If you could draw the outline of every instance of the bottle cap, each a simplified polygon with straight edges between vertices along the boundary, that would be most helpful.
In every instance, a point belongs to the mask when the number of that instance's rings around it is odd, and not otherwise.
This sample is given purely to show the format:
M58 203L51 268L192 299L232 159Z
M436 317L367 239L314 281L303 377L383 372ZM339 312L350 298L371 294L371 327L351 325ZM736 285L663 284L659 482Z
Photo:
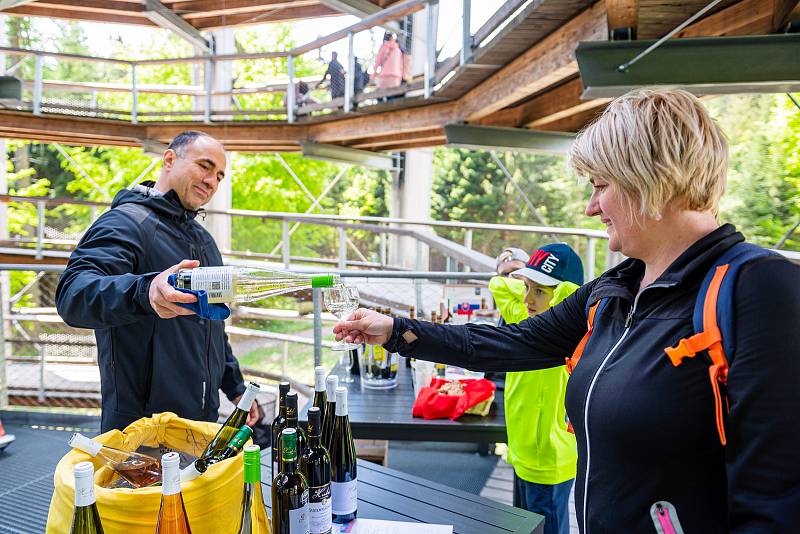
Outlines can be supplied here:
M74 477L79 478L93 477L94 473L94 467L92 463L87 461L83 461L85 462L80 462L74 465Z
M314 386L315 391L325 391L325 380L326 372L324 366L318 366L314 368L315 374L315 388Z
M332 287L339 282L340 278L338 274L321 274L317 275L312 275L312 288L323 288Z
M346 387L342 386L336 388L335 399L336 397L336 409L335 416L344 416L348 415L348 404L347 406L348 391Z
M162 455L162 467L174 467L178 466L180 462L180 458L179 453L172 451L174 452L169 452Z
M293 428L287 428L282 430L280 440L281 438L281 448L282 456L284 461L295 461L297 458L297 431Z
M280 382L279 385L279 392L281 396L285 396L290 390L291 387L289 382Z
M96 456L102 447L102 445L94 440L79 433L74 433L68 442L71 447L78 449L92 456Z
M321 411L318 407L314 406L314 407L309 408L307 416L308 418L308 436L321 436Z
M335 392L338 386L339 379L338 375L329 375L326 379L326 393L328 402L335 402Z
M162 495L171 495L180 493L181 489L180 484L180 476L179 469L180 457L177 452L169 452L162 455L161 461L162 469Z
M244 472L245 482L254 483L260 482L260 464L261 458L259 445L254 444L249 444L244 447L243 454Z
M249 411L252 404L260 390L259 384L252 382L248 382L245 391L237 404L237 408L242 410Z
M286 417L290 419L296 419L298 416L298 397L296 392L289 392L286 397Z

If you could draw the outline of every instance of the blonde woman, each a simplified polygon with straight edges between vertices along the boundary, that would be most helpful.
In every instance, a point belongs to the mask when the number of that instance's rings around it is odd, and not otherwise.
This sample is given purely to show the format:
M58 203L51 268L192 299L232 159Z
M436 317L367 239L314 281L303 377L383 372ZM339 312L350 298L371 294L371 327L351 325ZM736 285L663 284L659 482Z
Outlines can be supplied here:
M636 90L613 101L599 118L579 135L571 150L571 166L594 187L585 214L599 217L608 228L610 248L631 258L587 284L557 306L522 323L499 328L482 325L450 326L386 317L363 309L333 328L337 338L383 345L402 354L482 370L522 371L560 366L582 344L583 354L568 382L565 405L579 445L575 498L578 523L583 534L634 532L800 532L800 424L800 268L779 256L769 254L744 264L737 273L729 306L733 328L726 332L730 365L726 387L711 380L706 350L675 365L665 349L694 334L692 315L702 282L721 255L744 240L731 224L720 225L716 212L725 187L729 151L722 133L696 98L681 90ZM591 305L604 301L605 306L594 318L591 336L583 345Z

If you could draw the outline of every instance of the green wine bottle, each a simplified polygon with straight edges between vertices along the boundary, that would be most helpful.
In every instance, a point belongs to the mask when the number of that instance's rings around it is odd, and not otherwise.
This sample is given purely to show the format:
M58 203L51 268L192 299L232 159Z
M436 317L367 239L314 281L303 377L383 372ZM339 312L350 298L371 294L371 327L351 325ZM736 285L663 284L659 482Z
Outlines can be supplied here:
M305 448L307 441L305 431L299 427L298 414L298 397L296 392L291 392L287 394L286 401L286 428L294 428L297 432L297 439L296 437L298 454L302 454ZM282 465L279 465L279 470L282 470Z
M186 472L187 474L192 473L191 477L187 476L181 478L191 480L208 470L209 466L226 459L234 457L243 447L247 441L252 435L252 430L248 425L243 425L239 430L232 438L224 450L217 455L206 458L199 458L192 464L186 467L182 472ZM199 474L193 475L192 469Z
M181 289L206 290L209 303L248 302L282 294L314 288L332 287L340 282L339 274L304 274L273 270L226 266L221 267L202 267L180 270L176 278L176 287Z
M104 532L96 505L96 500L94 492L94 468L92 462L80 462L74 466L75 488L74 499L75 505L70 533L73 534L103 534Z
M249 382L236 407L208 445L198 459L207 460L222 453L225 449L232 438L246 422L252 404L260 390L260 386L257 383ZM181 470L181 481L186 482L195 478L200 475L191 465Z
M293 428L285 428L281 434L282 469L273 481L272 488L272 524L273 534L308 534L309 530L308 502L309 494L307 481L298 469L297 430Z
M281 382L279 385L279 395L278 414L273 421L271 426L272 440L271 460L272 460L271 466L270 479L274 479L277 475L279 471L280 455L280 436L282 431L286 426L286 396L290 390L290 386L289 382Z
M339 524L348 523L356 518L357 512L357 476L356 453L348 415L347 388L339 386L336 391L336 412L330 450L332 479L331 485L332 503L332 522Z

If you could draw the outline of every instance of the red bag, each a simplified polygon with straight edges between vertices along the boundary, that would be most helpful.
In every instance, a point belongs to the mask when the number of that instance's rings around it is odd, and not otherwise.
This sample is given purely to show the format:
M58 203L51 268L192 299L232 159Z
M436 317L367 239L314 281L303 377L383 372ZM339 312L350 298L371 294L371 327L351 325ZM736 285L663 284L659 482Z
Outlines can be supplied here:
M493 397L496 387L494 383L485 379L471 379L459 380L464 390L464 395L449 395L440 393L438 388L450 381L439 378L434 378L429 386L421 389L413 406L412 413L413 417L422 417L426 419L435 419L448 418L452 420L456 420L472 407Z

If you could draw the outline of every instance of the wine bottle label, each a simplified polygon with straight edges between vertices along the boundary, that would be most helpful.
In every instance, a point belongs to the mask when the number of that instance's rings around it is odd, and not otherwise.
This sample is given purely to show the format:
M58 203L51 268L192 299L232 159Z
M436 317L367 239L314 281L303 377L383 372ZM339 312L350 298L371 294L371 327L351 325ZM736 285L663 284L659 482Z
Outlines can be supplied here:
M206 290L209 302L231 302L235 300L235 270L231 267L207 267L194 269L191 276L191 290Z
M376 364L380 365L385 359L385 349L379 345L375 345L373 349L374 359Z
M347 515L355 512L357 508L357 479L346 482L331 482L332 510L332 514L339 515Z
M289 534L309 534L309 507L308 503L309 493L307 489L301 496L301 507L296 509L289 509Z
M309 525L311 534L326 534L331 530L332 526L331 489L330 483L322 486L309 488Z

